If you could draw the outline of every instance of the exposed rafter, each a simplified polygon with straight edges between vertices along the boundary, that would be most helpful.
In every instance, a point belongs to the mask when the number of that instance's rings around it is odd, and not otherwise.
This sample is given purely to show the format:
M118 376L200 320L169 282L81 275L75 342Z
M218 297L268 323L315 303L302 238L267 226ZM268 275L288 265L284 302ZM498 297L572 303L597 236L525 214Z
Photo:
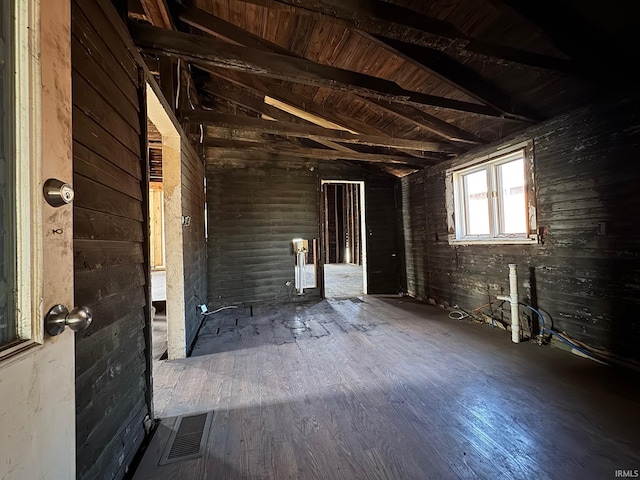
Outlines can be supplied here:
M315 141L319 140L373 146L446 153L460 153L462 150L451 145L434 142L428 142L367 135L358 135L347 131L330 129L317 126L310 126L278 121L278 122L246 117L239 117L231 115L223 115L201 110L188 110L180 112L182 120L188 122L202 123L213 126L221 130L251 132L311 139Z
M490 117L504 117L502 113L488 106L405 90L393 82L372 76L319 64L306 60L230 44L213 38L209 38L147 26L133 24L131 28L132 35L139 47L158 53L177 57L196 63L200 63L219 68L226 68L293 82L348 91L370 98L384 98L391 102L441 108ZM524 120L518 116L510 115L506 118Z
M255 141L233 140L209 137L204 140L204 145L207 150L207 155L224 155L231 151L240 152L262 152L280 155L284 157L306 158L320 160L350 160L376 163L410 165L423 167L437 163L440 159L436 157L432 159L424 158L407 157L399 155L388 155L364 153L353 151L341 151L329 149L298 147L286 141Z
M173 20L165 0L139 0L147 17L152 24L159 27L163 27L169 29L174 29L175 27Z
M204 11L196 8L191 8L179 18L193 27L212 35L219 37L238 45L251 46L269 51L297 57L295 53L281 47ZM483 142L473 135L462 130L422 111L418 111L418 117L422 123L416 123L416 109L402 105L397 105L398 108L392 108L396 105L389 105L385 107L386 111L393 110L394 115L429 131L450 141L475 144ZM377 42L390 50L392 48L363 32L358 33ZM366 98L360 97L375 109L380 109L379 105ZM409 113L410 117L403 117L402 111ZM505 104L507 99L499 99ZM444 56L438 51L432 52ZM468 84L465 80L458 82ZM271 90L265 87L262 91ZM459 72L460 76L465 72ZM450 79L446 79L451 83Z
M282 110L267 104L264 101L264 95L259 95L242 89L229 82L222 80L218 80L214 82L209 82L202 87L204 91L234 104L242 106L262 116L266 116L281 121L296 123L310 124L310 122L290 114Z
M215 37L225 40L236 45L253 48L270 52L299 57L288 50L268 41L216 16L196 7L191 7L180 15L179 19L188 25Z
M292 125L302 124L313 125L317 124L335 126L340 129L342 127L318 116L304 112L304 114L298 113L301 111L292 111L296 107L283 108L283 103L269 97L262 95L258 96L253 93L246 90L241 90L236 86L225 80L218 79L213 86L213 82L209 82L205 87L209 92L219 97L227 100L232 99L234 103L243 107L248 108L260 114L263 118L271 120L270 123L274 120ZM351 152L352 149L336 143L328 139L316 138L316 142L335 150ZM200 111L203 114L210 117L213 116L208 112ZM195 115L191 114L189 118L193 119ZM223 135L230 132L222 132ZM266 100L270 100L269 104Z
M381 0L324 0L320 2L313 0L236 0L269 8L287 11L297 15L309 15L339 24L349 28L402 41L411 38L413 43L430 48L467 57L471 54L478 54L486 61L507 65L520 64L542 69L572 74L577 72L576 65L569 60L536 53L471 38L456 30L451 24Z
M208 69L207 71L216 77L229 81L263 98L269 96L287 104L294 106L299 109L330 121L344 128L355 132L375 135L384 134L383 132L372 126L353 118L342 114L336 111L328 109L308 98L296 94L286 89L252 76L244 75L240 75L232 71L221 69Z
M366 101L380 109L390 113L411 123L420 128L427 130L448 140L454 142L476 145L487 143L477 136L458 127L442 120L409 105L395 104L381 100L369 99L365 99Z
M227 100L260 114L264 119L277 120L279 125L319 126L357 135L352 129L342 126L324 117L325 116L339 121L343 119L334 113L314 104L311 110L318 113L310 113L266 95L257 94L252 91L244 90L229 82L219 78L214 82L210 82L204 86L205 90L219 98ZM313 141L342 152L358 152L353 149L337 143L331 139L317 136ZM204 119L218 116L205 111L198 114L191 110L185 113L193 121L195 117L203 119L194 123L205 124ZM424 157L413 149L399 147L392 147L419 158ZM294 95L290 93L284 97L288 100L296 100ZM364 125L358 125L367 131L372 130ZM278 94L269 88L271 94ZM308 103L300 105L309 108ZM456 147L452 147L447 151L453 151ZM267 123L275 125L273 121ZM388 144L383 146L391 148ZM397 144L402 145L402 140ZM432 148L424 151L432 151Z
M507 116L512 115L524 118L535 119L537 115L524 108L515 105L511 97L493 85L470 68L464 66L438 50L383 37L370 35L363 32L358 32L364 37L386 49L413 65L426 71L462 91L471 97L485 104L493 107Z

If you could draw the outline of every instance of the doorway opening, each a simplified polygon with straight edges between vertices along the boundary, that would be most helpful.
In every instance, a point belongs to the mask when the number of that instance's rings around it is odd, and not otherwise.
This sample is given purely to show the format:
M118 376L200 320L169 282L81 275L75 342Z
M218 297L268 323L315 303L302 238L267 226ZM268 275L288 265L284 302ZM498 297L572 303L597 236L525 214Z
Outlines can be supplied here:
M147 146L149 165L149 210L150 240L149 244L151 276L151 298L153 307L152 314L152 355L154 360L163 360L167 358L166 281L165 239L164 222L164 198L162 168L162 134L151 120L147 119Z
M367 293L367 281L366 266L367 262L366 247L365 206L364 181L322 180L323 231L324 287L325 298L335 298L356 297Z
M182 178L181 137L153 89L147 84L148 152L150 173L148 212L150 225L149 238L152 304L156 308L151 323L151 343L153 360L176 359L186 357L184 283L183 244L182 230L185 218L182 214L181 182Z

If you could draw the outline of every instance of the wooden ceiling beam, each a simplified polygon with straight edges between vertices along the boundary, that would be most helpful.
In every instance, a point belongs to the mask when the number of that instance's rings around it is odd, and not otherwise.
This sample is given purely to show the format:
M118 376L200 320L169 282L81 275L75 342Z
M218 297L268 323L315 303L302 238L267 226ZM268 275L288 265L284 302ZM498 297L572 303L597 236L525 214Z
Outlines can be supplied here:
M148 18L154 26L170 29L174 29L175 27L173 20L165 0L140 0L142 7Z
M211 73L246 88L259 95L265 92L282 101L315 114L358 133L376 135L391 136L382 130L376 129L369 125L352 118L347 117L332 110L328 110L310 99L293 93L289 90L251 76L241 75L231 71L217 70L211 69ZM385 102L366 98L358 97L362 101L367 102L372 108L389 112L397 117L414 125L423 130L439 136L449 141L474 145L487 143L475 135L445 121L410 106Z
M540 120L535 113L531 112L524 108L515 106L512 97L502 91L471 69L459 63L447 55L437 50L397 40L372 35L359 31L361 35L420 69L426 71L430 74L451 85L475 99L500 111L507 115L516 116L523 119L535 119Z
M193 7L180 14L179 19L186 24L215 37L237 45L280 54L299 57L288 50L266 40L261 37L222 19L206 11L196 7Z
M358 30L360 35L430 74L434 75L483 103L491 106L505 114L518 116L524 118L534 118L535 115L514 108L512 99L470 69L463 66L448 56L437 50L368 34ZM180 16L181 20L189 25L206 33L226 40L237 45L254 48L299 58L295 53L209 13L196 7L189 9Z
M278 154L284 158L288 157L305 158L319 160L350 160L374 163L399 164L423 167L435 164L441 159L432 159L424 158L406 157L399 155L389 155L362 153L354 151L342 151L327 149L297 147L286 141L280 141L262 142L213 138L204 138L204 145L207 155L224 156L232 152L263 152L271 154Z
M408 105L394 104L382 100L366 99L362 99L366 101L374 108L386 111L420 128L424 129L440 136L451 142L461 143L473 145L485 144L487 142L474 134L442 120L439 118Z
M260 96L260 91L255 92L244 90L223 79L218 79L214 82L210 82L204 86L205 90L221 99L232 101L236 104L260 114L264 120L274 124L273 120L284 123L299 125L330 127L335 126L345 132L356 134L354 131L313 114L308 113L293 106L284 110L283 103L272 98L268 98L275 105L279 105L278 108L266 103L268 96ZM340 151L356 151L343 145L338 144L328 139L317 138L313 140L330 148ZM325 110L320 106L313 104L312 110L333 118L337 115ZM423 156L410 149L396 148L418 158ZM293 94L289 93L285 98L290 99ZM309 108L308 101L303 107ZM269 93L274 93L271 88ZM341 120L340 116L335 120ZM195 115L191 114L192 120ZM204 115L209 113L203 111ZM364 128L368 128L364 123Z
M209 82L203 86L203 90L212 95L248 109L260 115L265 115L280 121L284 121L292 123L299 123L311 125L311 122L304 120L265 103L264 96L258 95L235 86L229 82L220 81Z
M181 18L184 21L206 33L222 37L238 45L259 47L267 51L276 52L297 57L295 53L284 49L245 30L199 9L194 8L187 11ZM477 144L484 143L473 135L443 121L438 118L412 108L399 105L398 108L387 107L386 110L392 109L395 115L419 127L450 141ZM285 101L295 106L314 107L310 100L301 97L293 98L290 92L280 91L280 97L285 96ZM362 133L367 133L368 125L353 126L353 120L348 120L349 124ZM259 92L278 92L277 88L262 86ZM365 98L360 98L379 110L378 105ZM333 119L334 123L346 126L338 119ZM215 76L220 71L211 71ZM408 117L403 116L402 111L409 115ZM420 118L421 122L416 122L416 118ZM369 35L359 31L361 35ZM251 81L256 84L256 79ZM248 87L245 83L243 86Z
M394 82L360 73L323 65L303 59L230 44L217 39L166 30L140 24L132 24L130 30L135 41L140 48L160 54L174 56L195 63L205 64L217 68L225 68L293 82L348 91L370 98L384 98L395 103L434 107L457 111L481 116L510 118L514 120L524 120L512 115L506 116L492 107L402 89Z
M203 123L221 130L228 130L258 133L311 139L315 141L323 141L338 142L370 146L396 148L410 150L446 153L462 153L461 149L451 145L442 143L400 139L396 138L354 134L347 131L331 129L317 126L303 125L278 121L277 122L254 118L220 114L202 110L187 110L180 112L180 118L186 122Z
M471 54L479 55L484 61L511 66L520 65L571 74L575 74L578 70L572 61L484 41L474 39L458 31L449 23L385 1L377 0L324 0L320 3L316 0L237 0L271 9L283 10L298 15L311 16L349 28L405 42L410 38L412 43L444 52L459 55L466 58Z
M240 75L235 72L221 69L208 69L209 72L216 77L229 81L263 98L267 95L275 99L326 120L348 130L363 134L379 135L384 133L376 128L368 124L347 116L336 111L328 109L309 98L294 93L289 90L278 86L270 82L265 82L260 79L253 76L244 75Z

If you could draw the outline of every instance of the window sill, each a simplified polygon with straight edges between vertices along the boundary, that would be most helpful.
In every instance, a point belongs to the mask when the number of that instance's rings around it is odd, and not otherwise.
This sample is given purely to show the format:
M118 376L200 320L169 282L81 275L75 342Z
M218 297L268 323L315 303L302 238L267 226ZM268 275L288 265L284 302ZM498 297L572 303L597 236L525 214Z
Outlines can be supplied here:
M449 238L449 245L484 245L534 245L539 243L537 236L533 236L529 238L523 238L511 239L507 238L489 239L455 239Z

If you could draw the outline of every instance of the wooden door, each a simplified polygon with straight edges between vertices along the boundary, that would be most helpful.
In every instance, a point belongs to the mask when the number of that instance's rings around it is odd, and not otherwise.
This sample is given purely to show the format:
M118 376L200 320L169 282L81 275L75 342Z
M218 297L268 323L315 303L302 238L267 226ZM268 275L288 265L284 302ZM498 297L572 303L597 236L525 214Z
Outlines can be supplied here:
M51 206L43 200L43 184L46 179L56 179L72 184L71 127L71 87L68 0L26 1L2 1L2 54L12 51L18 53L0 68L2 136L0 161L3 221L1 227L4 271L13 270L5 279L12 286L2 288L16 294L9 296L0 294L4 306L3 323L13 327L0 346L0 478L7 480L46 478L69 480L75 479L74 335L70 329L57 336L48 336L44 331L44 315L53 305L62 304L73 309L72 205Z

